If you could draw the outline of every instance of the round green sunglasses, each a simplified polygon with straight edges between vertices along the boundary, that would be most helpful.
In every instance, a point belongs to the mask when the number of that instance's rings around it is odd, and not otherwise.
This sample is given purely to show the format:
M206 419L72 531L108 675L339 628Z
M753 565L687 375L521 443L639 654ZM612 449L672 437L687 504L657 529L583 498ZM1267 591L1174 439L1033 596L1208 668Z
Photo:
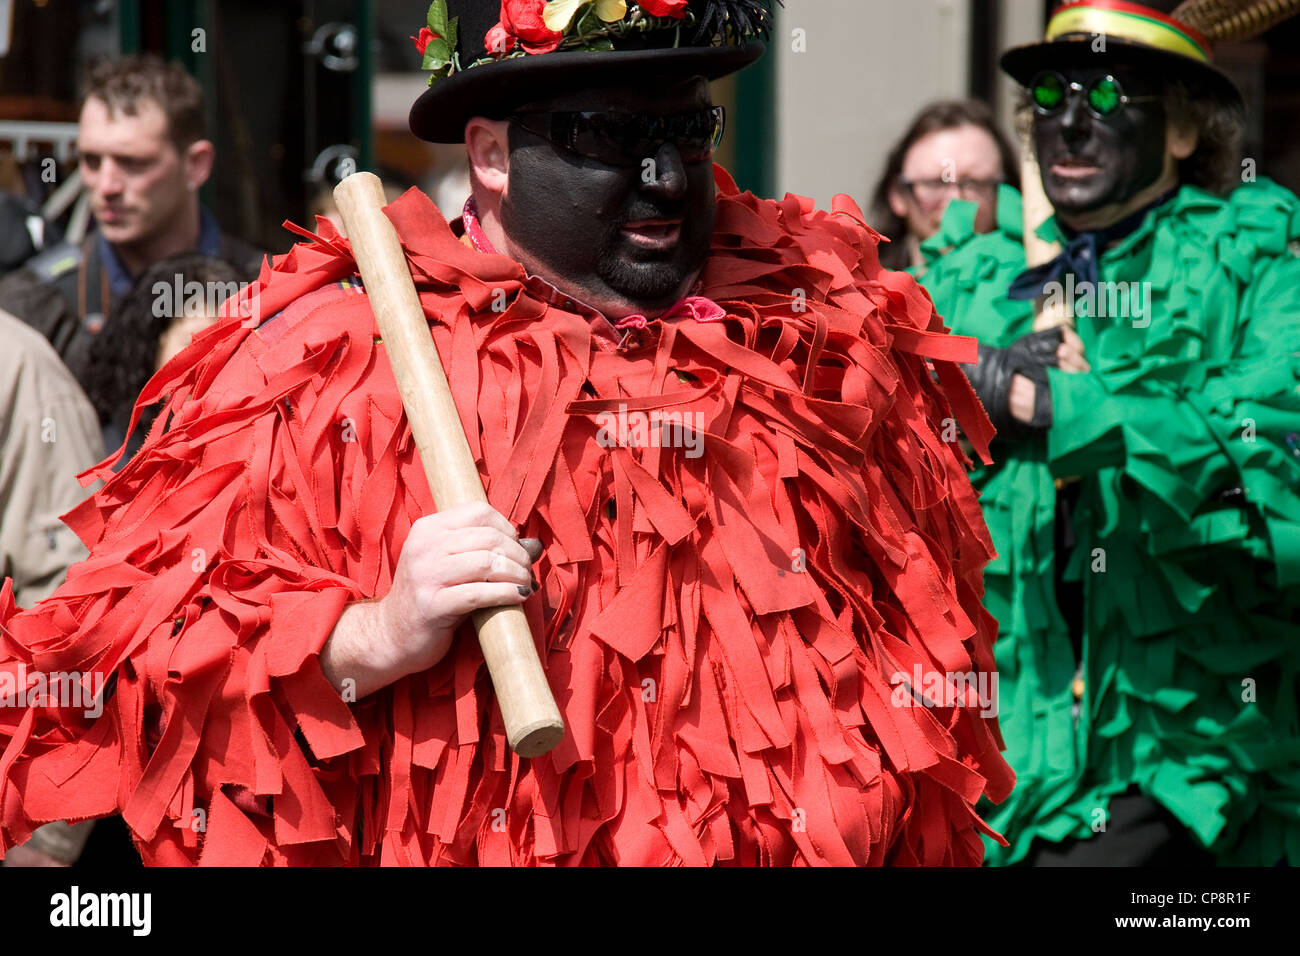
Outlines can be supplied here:
M1125 93L1118 80L1112 75L1099 76L1086 85L1067 80L1061 73L1054 71L1043 71L1036 76L1028 89L1035 108L1041 115L1050 116L1059 113L1073 94L1084 93L1086 105L1091 113L1098 118L1105 118L1113 115L1125 105L1135 102L1161 100L1159 95L1131 96Z

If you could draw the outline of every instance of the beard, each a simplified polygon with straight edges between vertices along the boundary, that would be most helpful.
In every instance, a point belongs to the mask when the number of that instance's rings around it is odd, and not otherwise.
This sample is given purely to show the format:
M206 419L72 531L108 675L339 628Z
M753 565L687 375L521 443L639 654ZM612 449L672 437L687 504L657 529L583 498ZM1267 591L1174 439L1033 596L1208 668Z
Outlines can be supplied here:
M670 305L687 279L697 271L708 255L713 228L713 204L708 204L707 212L697 209L688 209L683 202L659 203L639 195L629 204L617 221L606 230L597 245L596 273L609 288L634 301ZM624 224L653 219L681 219L682 223L679 240L673 248L665 252L649 251L640 248L621 231Z

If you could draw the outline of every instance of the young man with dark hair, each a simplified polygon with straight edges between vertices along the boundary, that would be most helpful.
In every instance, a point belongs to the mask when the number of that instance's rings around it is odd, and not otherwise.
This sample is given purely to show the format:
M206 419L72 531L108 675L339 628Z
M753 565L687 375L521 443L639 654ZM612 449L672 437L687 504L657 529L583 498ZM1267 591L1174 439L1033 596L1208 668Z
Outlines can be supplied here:
M78 246L59 244L41 253L0 282L0 304L45 335L80 382L84 377L90 344L113 305L129 292L135 280L156 261L190 251L231 261L250 282L259 272L263 255L247 244L223 234L212 214L199 203L198 191L213 171L214 145L207 139L201 87L181 67L150 56L134 56L101 62L90 73L79 122L79 169L98 228Z
M436 0L417 42L434 82L411 110L412 132L431 141L467 143L475 194L452 224L415 190L385 208L399 235L490 503L436 511L349 245L330 227L285 257L259 291L265 323L253 330L232 319L203 335L141 397L170 396L162 429L72 522L94 543L62 594L22 614L3 613L14 662L38 658L113 676L113 695L100 722L0 713L0 744L16 757L0 779L1 842L47 814L81 817L121 810L149 864L978 864L982 853L977 798L1003 799L1012 782L998 751L990 621L980 606L980 571L990 554L959 446L941 435L958 416L980 447L988 425L955 361L971 357L970 343L950 338L914 280L878 266L875 238L847 196L829 214L794 195L779 203L745 194L710 160L724 121L706 85L759 56L771 12L757 0L657 0L547 7L541 0ZM468 613L497 605L522 605L567 729L552 752L529 760L510 751Z
M212 173L214 146L208 139L201 86L179 66L146 55L105 60L91 69L79 121L79 170L98 227L81 244L53 244L0 280L0 306L45 336L77 382L88 385L94 346L107 316L131 291L137 279L155 263L190 250L231 260L245 281L256 278L263 255L244 242L222 234L213 215L199 203L198 191ZM55 824L42 830L25 852L65 863L76 860L88 827L68 828ZM82 456L78 468L68 474L69 480L103 456L97 440L95 457ZM155 370L152 363L137 369L119 369L120 374L134 380ZM60 526L71 540L72 554L61 568L85 553L73 534ZM73 451L72 439L67 437L60 447ZM67 508L81 499L63 498ZM15 343L15 355L26 352Z

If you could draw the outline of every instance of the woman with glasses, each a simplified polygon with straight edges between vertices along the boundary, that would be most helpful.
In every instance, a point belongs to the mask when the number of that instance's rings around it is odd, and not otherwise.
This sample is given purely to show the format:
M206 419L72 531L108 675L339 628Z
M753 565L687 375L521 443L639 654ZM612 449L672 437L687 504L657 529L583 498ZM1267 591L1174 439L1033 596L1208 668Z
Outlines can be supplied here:
M978 202L975 231L986 234L996 226L998 186L1004 183L1019 188L1018 160L1010 143L998 128L988 107L976 100L935 102L922 110L890 153L883 174L872 195L873 226L892 241L880 248L880 261L886 268L903 269L923 265L920 243L937 231L950 199L957 198Z

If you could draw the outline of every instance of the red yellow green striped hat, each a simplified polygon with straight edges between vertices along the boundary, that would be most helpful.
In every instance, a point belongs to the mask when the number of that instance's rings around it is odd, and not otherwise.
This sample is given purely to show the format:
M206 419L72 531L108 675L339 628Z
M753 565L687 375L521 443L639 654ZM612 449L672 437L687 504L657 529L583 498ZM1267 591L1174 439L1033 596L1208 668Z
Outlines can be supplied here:
M1041 70L1068 67L1104 66L1121 61L1146 68L1157 74L1182 79L1201 91L1240 103L1240 95L1232 81L1214 65L1211 44L1201 32L1152 6L1118 0L1073 0L1058 7L1049 21L1044 41L1007 50L1000 60L1002 69L1026 87Z

